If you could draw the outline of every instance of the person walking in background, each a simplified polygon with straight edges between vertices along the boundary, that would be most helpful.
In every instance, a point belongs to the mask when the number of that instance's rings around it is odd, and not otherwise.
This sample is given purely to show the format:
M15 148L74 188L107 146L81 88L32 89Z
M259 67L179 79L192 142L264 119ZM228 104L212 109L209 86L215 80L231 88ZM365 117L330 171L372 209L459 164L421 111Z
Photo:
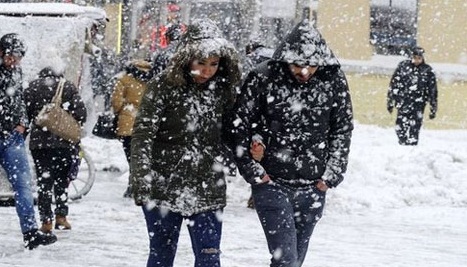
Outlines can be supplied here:
M244 64L243 65L243 73L245 77L252 69L253 69L259 64L271 58L273 54L274 50L270 48L267 48L262 42L255 40L250 40L248 44L245 47L245 55L246 55Z
M90 67L90 79L95 105L103 105L103 110L108 111L110 108L110 99L115 82L112 78L121 69L121 65L115 53L105 45L104 40L105 36L104 36L107 20L108 19L102 20L95 20L89 30L88 42L86 43L85 50L89 55Z
M209 267L220 266L220 246L222 231L222 215L226 202L226 175L229 169L225 164L226 158L232 159L232 153L224 143L223 124L225 116L234 104L235 88L241 77L241 71L237 53L233 45L226 40L218 28L211 20L194 20L188 27L168 67L158 76L152 80L144 97L136 119L132 140L131 169L132 192L136 205L141 205L146 221L150 252L146 266L173 266L181 225L184 218L189 220L188 229L190 234L196 267Z
M124 151L128 164L130 164L131 143L134 121L144 93L147 87L147 83L151 77L150 71L152 66L149 62L142 60L137 60L128 63L122 76L118 78L113 91L111 101L113 112L117 114L118 118L117 135L122 143ZM124 193L123 197L131 197L130 187L128 186Z
M167 46L156 53L152 61L151 77L154 77L160 73L165 69L173 55L175 51L178 44L178 41L183 33L183 29L181 28L179 24L172 24L165 32L167 42Z
M313 230L322 215L325 203L326 190L339 185L342 181L347 168L353 123L352 105L347 81L338 61L331 51L318 31L312 26L308 20L304 20L293 28L276 50L271 60L266 61L250 72L243 84L234 112L237 116L232 125L235 144L235 157L240 174L252 185L252 192L256 211L264 231L271 256L271 266L296 267L302 266ZM258 149L263 150L263 157L258 157Z
M34 121L45 104L49 104L56 93L61 79L65 79L63 75L64 69L60 69L61 64L54 62L55 67L45 67L39 73L38 78L30 83L28 88L25 89L24 94L28 118L32 123L30 137L29 146L34 162L37 177L38 193L38 203L40 218L42 225L40 229L45 233L51 233L55 214L55 229L71 230L71 225L67 219L69 213L68 200L69 173L75 165L77 161L76 144L62 138L50 132L45 128L35 125ZM74 84L66 80L63 86L62 101L62 107L68 112L82 125L86 122L86 108ZM54 198L56 207L52 212L52 198Z
M35 217L34 202L31 186L31 176L27 153L25 148L24 135L28 123L25 104L23 100L22 81L22 71L19 65L26 52L26 48L17 34L13 33L3 35L0 39L0 152L0 164L5 169L8 179L12 186L15 193L15 205L20 224L21 230L25 247L31 250L41 245L48 245L56 242L57 238L54 234L50 233L45 234L39 231Z
M387 109L389 113L393 112L394 106L397 110L396 125L395 129L400 145L417 145L418 143L420 130L423 122L423 117L426 104L429 103L430 107L429 119L435 119L437 110L437 84L436 77L430 65L426 64L424 57L424 49L420 47L415 47L412 51L412 58L399 63L391 79L387 97Z

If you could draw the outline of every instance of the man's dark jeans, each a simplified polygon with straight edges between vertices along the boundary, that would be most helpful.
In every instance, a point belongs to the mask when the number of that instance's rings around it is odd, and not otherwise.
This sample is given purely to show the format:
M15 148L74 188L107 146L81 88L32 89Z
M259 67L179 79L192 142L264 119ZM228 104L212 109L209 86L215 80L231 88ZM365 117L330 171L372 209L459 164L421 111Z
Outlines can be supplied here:
M148 233L150 241L150 254L147 263L147 267L172 267L176 253L180 230L183 219L188 219L188 228L191 239L192 247L195 257L195 267L220 267L220 245L222 230L222 210L210 211L192 215L187 217L181 215L181 214L168 211L162 212L157 208L149 210L143 205L143 211L145 216Z
M299 267L303 264L314 227L322 215L325 202L325 193L314 186L297 189L271 182L266 184L253 185L253 196L256 210L265 233L270 253L272 254L271 267Z

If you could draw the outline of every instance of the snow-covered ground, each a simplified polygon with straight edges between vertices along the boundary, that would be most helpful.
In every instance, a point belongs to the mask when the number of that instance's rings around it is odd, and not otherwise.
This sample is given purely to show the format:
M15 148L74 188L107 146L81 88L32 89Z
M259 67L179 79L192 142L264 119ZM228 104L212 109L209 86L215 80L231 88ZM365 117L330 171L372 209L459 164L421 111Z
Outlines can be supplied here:
M348 171L345 181L337 188L329 191L324 217L316 228L304 267L373 267L377 266L406 267L418 266L429 267L458 267L467 266L467 193L467 131L442 131L422 130L420 144L416 147L403 147L398 145L393 130L357 124L354 134ZM31 251L24 251L16 213L13 207L0 207L0 266L26 266L43 267L66 266L86 267L145 266L148 243L142 211L130 200L121 198L127 183L128 168L119 142L87 137L83 141L98 170L96 181L90 193L82 199L71 204L69 218L73 226L71 231L58 231L58 243ZM228 185L228 205L225 210L222 245L222 265L228 267L269 266L269 256L263 233L254 211L245 207L250 187L240 178L232 177ZM184 227L180 240L175 265L180 267L193 266L193 259L188 232ZM107 172L102 170L113 166L119 168L121 172Z

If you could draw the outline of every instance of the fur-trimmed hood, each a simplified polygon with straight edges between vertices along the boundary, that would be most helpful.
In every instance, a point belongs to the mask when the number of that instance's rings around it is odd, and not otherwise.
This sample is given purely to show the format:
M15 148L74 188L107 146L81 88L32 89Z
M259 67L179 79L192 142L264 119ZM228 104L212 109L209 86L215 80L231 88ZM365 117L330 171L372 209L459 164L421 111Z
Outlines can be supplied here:
M238 53L232 44L223 37L221 32L214 22L208 19L196 19L192 24L187 27L187 31L182 37L172 58L166 70L168 84L175 86L185 86L190 78L189 73L189 64L195 59L203 59L212 56L219 56L221 59L219 69L216 75L224 79L226 83L235 87L240 80L241 72L239 62Z
M316 28L312 26L309 20L304 20L293 28L282 43L278 47L274 53L273 60L283 62L290 64L296 64L302 66L338 66L340 65L333 53L326 43L324 39Z

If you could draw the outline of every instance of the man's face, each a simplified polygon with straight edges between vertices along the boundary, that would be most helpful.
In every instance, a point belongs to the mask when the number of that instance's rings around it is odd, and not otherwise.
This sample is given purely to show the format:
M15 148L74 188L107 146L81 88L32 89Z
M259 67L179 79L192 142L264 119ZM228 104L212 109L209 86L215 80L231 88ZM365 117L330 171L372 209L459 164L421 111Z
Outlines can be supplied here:
M422 56L414 55L412 58L412 63L417 66L423 63L423 58Z
M301 66L294 64L289 64L289 68L292 74L299 83L305 83L311 78L318 68L318 66Z
M19 65L23 57L15 55L11 54L13 55L4 55L2 56L3 60L3 65L8 69L12 69Z

